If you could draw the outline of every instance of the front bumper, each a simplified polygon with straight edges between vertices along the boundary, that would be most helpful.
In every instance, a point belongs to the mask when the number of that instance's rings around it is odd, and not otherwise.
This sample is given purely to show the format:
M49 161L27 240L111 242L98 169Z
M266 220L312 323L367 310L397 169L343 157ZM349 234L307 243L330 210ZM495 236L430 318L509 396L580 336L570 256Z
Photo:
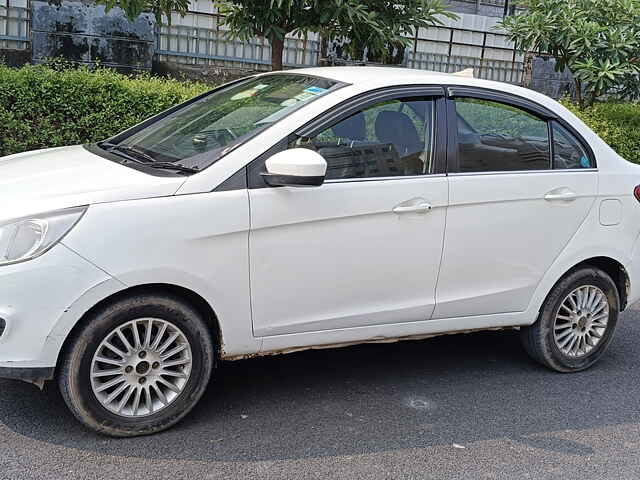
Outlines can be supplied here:
M71 329L88 309L106 295L121 288L121 284L104 272L63 245L59 243L47 253L33 260L0 267L0 317L7 323L0 339L0 377L21 379L34 382L52 378L59 352Z

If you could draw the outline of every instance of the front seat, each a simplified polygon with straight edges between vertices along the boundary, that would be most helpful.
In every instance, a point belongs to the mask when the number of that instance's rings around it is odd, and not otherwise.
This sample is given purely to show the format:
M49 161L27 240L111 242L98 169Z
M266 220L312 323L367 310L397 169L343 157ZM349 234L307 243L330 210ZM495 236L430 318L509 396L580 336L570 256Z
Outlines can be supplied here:
M324 157L327 162L327 168L326 179L358 178L366 176L365 166L359 152L357 145L361 145L366 139L366 125L365 118L362 112L356 114L344 119L332 127L333 134L337 137L337 141L332 141L322 145L318 145L318 152Z
M414 124L406 114L396 111L381 111L376 118L375 127L375 132L378 139L381 143L392 144L401 160L404 175L418 175L423 173L424 165L420 157L424 149L424 145L420 138L417 130Z

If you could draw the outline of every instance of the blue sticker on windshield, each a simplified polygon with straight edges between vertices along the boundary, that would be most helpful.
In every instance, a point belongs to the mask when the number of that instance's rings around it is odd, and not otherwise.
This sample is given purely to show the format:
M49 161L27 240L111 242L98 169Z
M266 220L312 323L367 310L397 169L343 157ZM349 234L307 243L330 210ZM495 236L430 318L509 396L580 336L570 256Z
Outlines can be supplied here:
M307 88L304 91L309 93L316 94L316 95L322 93L326 91L326 89L320 87L312 86Z
M582 168L588 168L590 167L590 163L589 159L585 156L582 156L580 160L580 164Z

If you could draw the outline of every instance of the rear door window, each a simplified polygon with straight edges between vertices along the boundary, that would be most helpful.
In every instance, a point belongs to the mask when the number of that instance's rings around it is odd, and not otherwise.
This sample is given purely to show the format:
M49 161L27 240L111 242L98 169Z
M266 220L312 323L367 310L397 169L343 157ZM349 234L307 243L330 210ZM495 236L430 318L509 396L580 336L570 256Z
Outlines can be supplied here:
M595 166L582 145L569 131L555 121L552 122L553 136L553 169L575 169L592 168Z
M456 98L455 103L458 143L459 172L488 172L538 170L546 170L551 168L549 131L547 121L529 112L514 106L487 100L471 98Z

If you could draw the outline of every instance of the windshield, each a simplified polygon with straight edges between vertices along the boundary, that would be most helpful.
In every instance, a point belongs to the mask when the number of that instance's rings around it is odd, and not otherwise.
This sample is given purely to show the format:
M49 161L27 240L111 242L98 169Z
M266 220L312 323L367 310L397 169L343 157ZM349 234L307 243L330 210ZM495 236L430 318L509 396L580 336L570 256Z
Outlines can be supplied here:
M134 159L151 167L171 168L171 164L185 168L181 171L197 171L208 167L234 148L312 100L325 94L340 83L326 79L297 74L273 74L250 79L217 91L181 108L124 138L118 136L111 142L103 142L100 146L116 154Z

